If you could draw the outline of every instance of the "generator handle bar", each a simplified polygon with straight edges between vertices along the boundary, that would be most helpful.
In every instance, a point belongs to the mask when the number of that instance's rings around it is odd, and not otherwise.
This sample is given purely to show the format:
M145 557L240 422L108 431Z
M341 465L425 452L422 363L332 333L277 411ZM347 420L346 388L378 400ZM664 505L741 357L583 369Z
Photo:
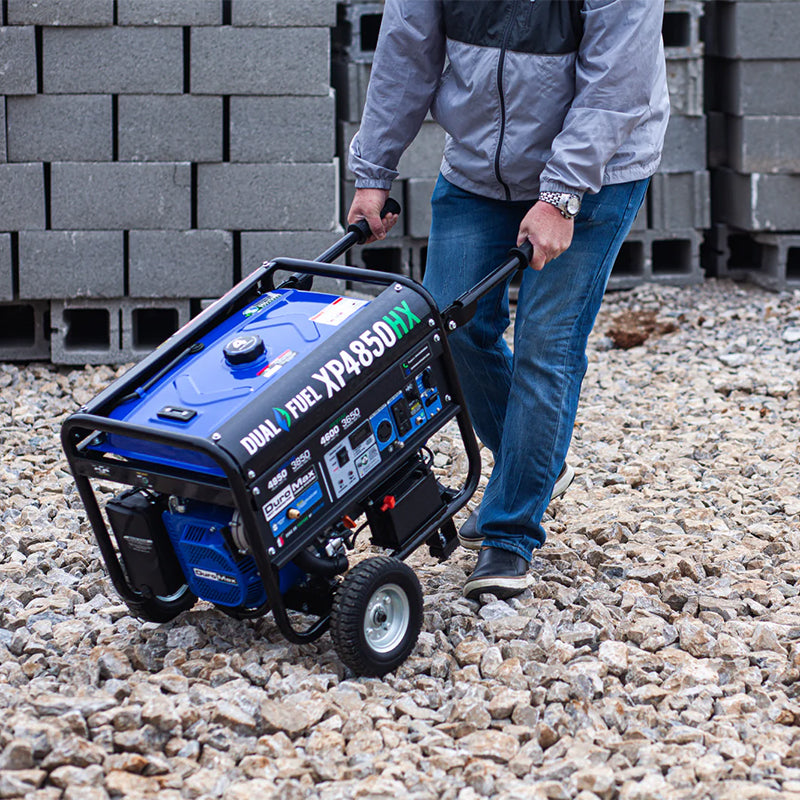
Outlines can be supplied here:
M529 240L525 240L520 246L510 249L507 260L490 273L480 282L454 300L442 313L448 335L464 325L474 316L478 300L497 286L503 283L517 272L523 270L529 266L533 253L533 247Z

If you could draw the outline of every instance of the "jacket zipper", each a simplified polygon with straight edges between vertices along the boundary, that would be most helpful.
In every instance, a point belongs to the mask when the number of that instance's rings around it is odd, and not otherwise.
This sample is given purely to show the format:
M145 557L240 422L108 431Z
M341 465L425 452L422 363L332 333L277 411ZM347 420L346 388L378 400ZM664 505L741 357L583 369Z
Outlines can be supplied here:
M511 201L510 188L502 177L500 167L500 157L505 133L506 119L505 99L503 88L503 77L505 57L512 24L515 16L517 2L509 9L509 15L504 32L497 69L497 87L499 96L501 116L500 130L495 154L494 165L496 179L503 188L506 200Z

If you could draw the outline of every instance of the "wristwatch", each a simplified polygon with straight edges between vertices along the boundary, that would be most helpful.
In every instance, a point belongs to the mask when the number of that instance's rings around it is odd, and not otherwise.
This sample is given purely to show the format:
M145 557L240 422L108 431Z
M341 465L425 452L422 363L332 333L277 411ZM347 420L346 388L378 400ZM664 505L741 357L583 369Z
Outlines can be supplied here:
M581 199L577 194L546 191L542 191L539 195L539 200L554 206L559 210L563 217L570 219L574 219L580 211L581 205Z

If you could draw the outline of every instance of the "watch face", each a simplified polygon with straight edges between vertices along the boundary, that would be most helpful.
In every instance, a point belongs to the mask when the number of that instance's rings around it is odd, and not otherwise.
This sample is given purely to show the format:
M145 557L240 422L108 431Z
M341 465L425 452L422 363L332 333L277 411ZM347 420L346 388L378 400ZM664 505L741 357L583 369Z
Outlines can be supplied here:
M579 199L576 195L571 195L567 197L566 206L566 210L569 215L574 216L580 211L581 204Z

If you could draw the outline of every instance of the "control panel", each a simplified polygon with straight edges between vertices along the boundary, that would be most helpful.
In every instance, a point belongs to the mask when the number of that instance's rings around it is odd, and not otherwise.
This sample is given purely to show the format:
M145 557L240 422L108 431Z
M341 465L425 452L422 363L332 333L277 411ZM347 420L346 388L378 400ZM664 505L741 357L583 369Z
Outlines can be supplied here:
M424 440L452 416L444 413L448 407L455 410L446 386L447 380L439 359L429 343L424 343L407 359L394 364L333 418L317 428L279 469L272 471L257 483L264 497L262 511L274 541L270 556L280 565L280 551L285 548L294 551L299 540L305 541L304 530L311 531L310 520L337 507L347 515L386 474L382 466L394 458L417 433Z

